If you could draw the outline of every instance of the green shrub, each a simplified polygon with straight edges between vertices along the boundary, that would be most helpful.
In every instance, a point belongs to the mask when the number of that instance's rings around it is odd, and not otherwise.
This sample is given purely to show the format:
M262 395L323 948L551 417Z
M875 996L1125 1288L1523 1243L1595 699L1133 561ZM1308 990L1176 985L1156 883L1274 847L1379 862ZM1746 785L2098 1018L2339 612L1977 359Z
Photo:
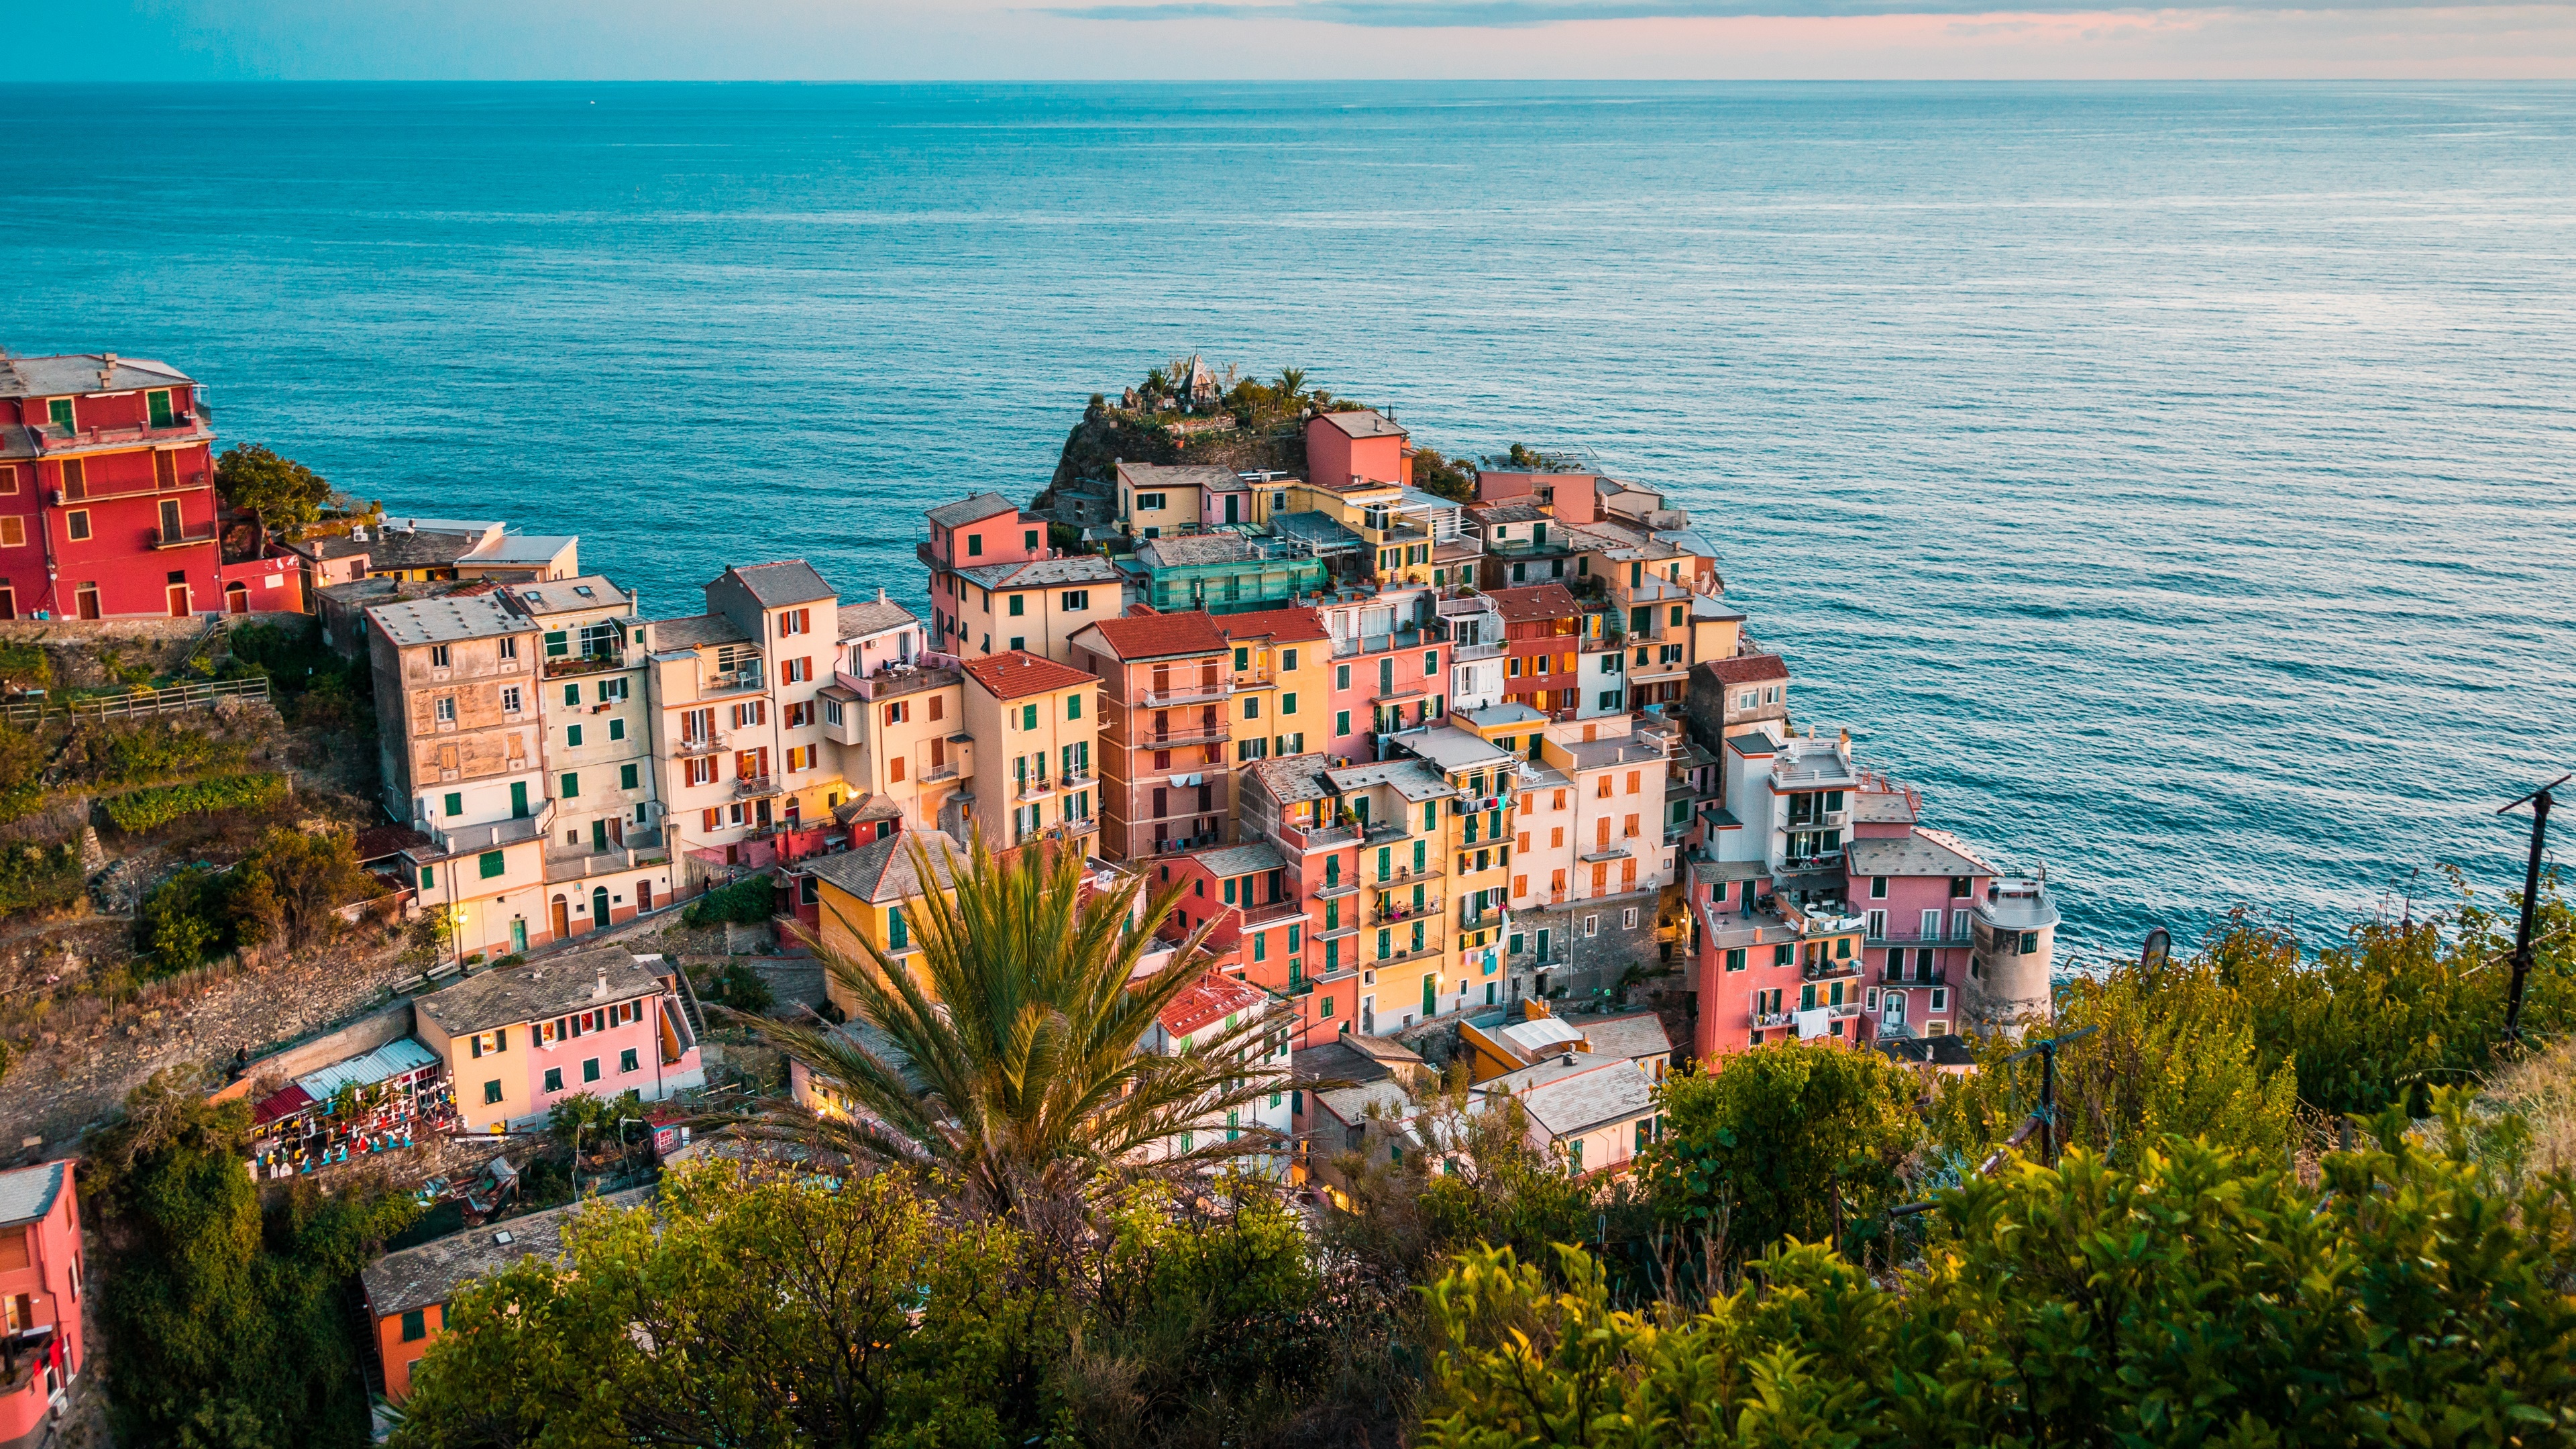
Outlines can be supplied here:
M145 895L137 911L136 944L151 959L153 976L164 976L197 967L231 949L237 941L232 899L236 884L222 872L194 867L170 876Z
M49 659L42 649L33 643L11 641L0 643L0 686L18 690L50 689L54 682L54 673Z
M2328 1157L2321 1185L2306 1188L2278 1159L2171 1138L2123 1168L2087 1151L1942 1194L1922 1265L1879 1281L1817 1243L1774 1248L1743 1288L1715 1295L1703 1313L1614 1311L1597 1261L1564 1249L1566 1293L1504 1249L1471 1253L1428 1291L1443 1350L1434 1360L1435 1407L1417 1443L1428 1446L2006 1444L2566 1444L2576 1396L2576 1305L2563 1290L2576 1256L2576 1180L2489 1163L2467 1121L2465 1095L2443 1093L2435 1141L2412 1139L2400 1110L2379 1118L2377 1150Z
M708 996L715 1004L746 1013L758 1013L768 1010L775 1002L774 992L766 980L749 966L737 962L728 964L710 978Z
M147 788L112 797L103 803L110 822L127 833L140 833L190 815L225 810L262 808L275 802L283 795L284 777L270 772L223 777L174 786Z
M76 780L103 787L142 785L220 769L237 770L246 761L247 747L162 720L134 722L97 721L80 726L68 741L63 758L64 769Z
M68 905L80 896L83 882L79 852L70 842L48 847L21 845L0 850L0 916Z
M756 924L768 922L774 914L775 887L766 875L756 875L705 892L683 912L683 922L691 927L725 923Z

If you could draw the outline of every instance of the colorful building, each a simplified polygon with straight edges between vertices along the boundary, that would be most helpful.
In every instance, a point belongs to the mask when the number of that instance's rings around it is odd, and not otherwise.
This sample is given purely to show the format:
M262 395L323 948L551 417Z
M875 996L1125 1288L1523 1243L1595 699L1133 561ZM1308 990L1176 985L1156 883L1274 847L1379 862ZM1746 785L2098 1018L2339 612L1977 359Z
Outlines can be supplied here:
M89 1288L75 1183L76 1161L64 1159L0 1173L0 1327L0 1446L29 1449L52 1440L53 1417L85 1363L84 1295Z
M1329 761L1320 754L1308 753L1253 762L1242 773L1241 831L1244 839L1265 841L1280 857L1286 888L1302 912L1302 949L1283 952L1285 969L1245 970L1254 983L1285 995L1295 1015L1295 1036L1300 1045L1327 1039L1358 1022L1362 966L1361 830L1328 778Z
M1163 614L1139 605L1136 613L1094 624L1074 636L1072 664L1100 680L1101 850L1112 859L1133 861L1230 842L1234 836L1235 796L1230 756L1234 741L1232 643L1205 612Z
M965 732L986 747L977 752L971 790L973 822L988 849L999 851L1050 835L1066 838L1088 837L1100 828L1096 805L1099 781L1094 760L1099 724L1098 678L1026 651L1013 650L968 661L963 667L963 711Z
M1313 481L1328 486L1358 481L1411 485L1413 452L1407 432L1383 413L1365 409L1315 414L1309 418L1305 428L1308 472Z
M467 1131L518 1129L542 1123L554 1105L580 1093L610 1098L631 1090L652 1102L704 1084L696 1029L676 967L654 967L621 947L608 945L525 964L481 972L419 999L414 1008L415 1035L443 1060Z
M830 853L798 862L793 870L799 879L814 882L818 911L817 943L823 956L864 964L874 960L867 947L911 971L920 948L917 929L928 894L934 890L953 900L955 878L967 865L965 852L954 839L941 832L908 830L860 844L845 852ZM826 995L846 1017L857 1014L859 1002L835 976L826 972ZM924 879L915 849L929 862L930 876Z
M213 480L214 433L197 383L168 364L107 354L0 359L0 618L96 619L191 616L225 608L217 500Z

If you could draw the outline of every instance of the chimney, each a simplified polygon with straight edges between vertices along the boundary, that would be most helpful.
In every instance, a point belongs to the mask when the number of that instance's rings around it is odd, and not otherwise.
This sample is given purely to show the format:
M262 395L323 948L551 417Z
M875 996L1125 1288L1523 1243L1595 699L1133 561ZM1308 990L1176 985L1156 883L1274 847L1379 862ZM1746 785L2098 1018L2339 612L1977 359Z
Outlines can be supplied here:
M887 592L885 588L881 586L877 589L877 603L883 606L887 601Z
M594 999L605 998L609 993L608 975L604 960L596 968L596 979L593 994Z
M118 355L112 352L102 353L102 365L99 376L102 389L112 388L114 372L118 362Z

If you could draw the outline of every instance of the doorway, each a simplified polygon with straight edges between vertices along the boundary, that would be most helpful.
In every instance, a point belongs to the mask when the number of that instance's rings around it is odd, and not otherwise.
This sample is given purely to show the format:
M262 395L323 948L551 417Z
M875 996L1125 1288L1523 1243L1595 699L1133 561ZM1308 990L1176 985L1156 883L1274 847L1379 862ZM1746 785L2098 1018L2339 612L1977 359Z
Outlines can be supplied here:
M514 953L524 953L528 947L526 925L523 917L514 917L510 924L509 933L511 948Z
M80 586L76 593L76 616L83 620L98 620L102 617L100 595L95 583Z
M592 895L592 929L604 929L610 922L610 894L604 886L594 888Z
M226 613L234 615L245 615L249 612L248 605L248 590L245 584L238 581L227 583L225 590ZM180 592L174 588L173 593Z
M169 584L166 589L168 616L174 618L184 618L188 616L190 599L188 586L184 584Z
M638 898L637 906L639 914L651 911L653 907L652 883L648 880L638 880L636 887Z
M570 935L570 921L568 903L563 895L559 894L553 897L551 904L551 922L554 937L560 940Z

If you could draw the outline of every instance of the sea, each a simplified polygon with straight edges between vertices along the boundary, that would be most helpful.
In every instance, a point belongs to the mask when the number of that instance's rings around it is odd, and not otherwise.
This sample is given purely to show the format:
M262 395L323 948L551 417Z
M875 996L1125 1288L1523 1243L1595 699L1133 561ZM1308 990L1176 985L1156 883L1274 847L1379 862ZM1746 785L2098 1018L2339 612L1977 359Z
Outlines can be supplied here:
M1392 408L1421 445L1477 457L1522 444L1577 452L1691 511L1759 641L1790 659L1798 719L1851 732L1862 762L1923 791L1929 820L2053 884L2076 961L2116 959L2159 924L2187 944L2243 907L2330 947L2352 923L2450 901L2449 864L2490 904L2518 885L2527 820L2497 807L2576 764L2576 88L2560 85L1314 84L1077 86L563 85L0 86L17 140L0 183L0 343L22 354L108 350L170 361L209 385L222 439L271 445L397 514L502 518L527 533L578 533L584 565L640 589L648 613L684 614L725 564L803 556L851 598L883 589L925 611L920 510L980 489L1033 495L1086 401L1190 352L1265 378L1294 366L1336 394Z

